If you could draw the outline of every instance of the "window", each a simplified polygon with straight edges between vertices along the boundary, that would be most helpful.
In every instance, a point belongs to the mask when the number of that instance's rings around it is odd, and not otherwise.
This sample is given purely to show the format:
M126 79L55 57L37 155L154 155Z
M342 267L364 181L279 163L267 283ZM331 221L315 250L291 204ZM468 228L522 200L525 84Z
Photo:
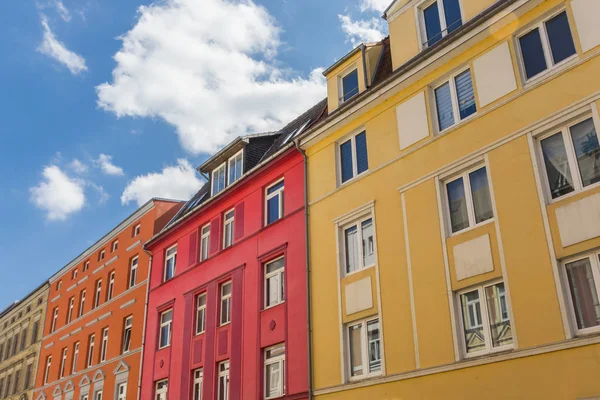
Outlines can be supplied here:
M600 286L600 254L596 253L564 263L564 269L570 293L571 306L577 328L580 333L584 333L597 330L600 325L600 303L598 294Z
M368 170L368 159L366 133L365 130L347 140L339 145L340 169L340 180L342 184Z
M78 269L77 268L73 270L72 275L72 280L75 280L77 277L78 273Z
M87 394L85 394L81 396L81 400L88 400L89 398Z
M26 370L25 376L24 383L23 385L24 389L30 389L31 387L31 381L33 365L32 363L31 363L27 365Z
M195 334L200 334L204 332L206 327L206 293L203 293L197 296L196 324Z
M103 391L101 390L97 391L96 391L94 396L94 400L102 400L103 396Z
M163 380L156 383L156 393L155 400L167 400L168 386L168 380Z
M73 354L72 367L72 371L71 369L72 374L75 374L77 370L77 365L79 353L79 341L74 343Z
M382 366L381 341L380 337L379 322L377 318L373 320L363 321L359 323L349 325L347 329L348 341L349 374L351 378L362 378L381 373Z
M44 375L44 385L48 383L51 366L52 357L51 356L47 356L46 359L46 365Z
M19 341L19 335L21 335L17 332L13 340L12 354L15 355L17 352Z
M165 282L173 278L175 273L176 268L177 252L177 245L170 247L166 252L165 265L164 270L164 274L163 278Z
M462 20L459 0L433 0L425 3L425 6L420 8L421 28L424 48L431 46L453 31L462 26Z
M373 219L369 216L347 226L342 229L343 233L344 261L344 266L346 274L375 265L375 251Z
M4 395L4 398L8 397L10 393L11 382L12 380L12 375L9 374L7 378L7 382Z
M285 344L280 344L265 350L264 382L265 399L281 397L285 394Z
M200 254L200 261L203 261L207 259L209 255L210 233L210 224L208 224L201 228Z
M281 303L285 300L284 279L284 258L282 257L265 264L265 309Z
M103 248L99 253L98 257L98 261L102 261L105 257L105 251Z
M224 325L230 322L231 314L231 281L221 284L221 295L220 318L220 325Z
M106 361L107 356L109 331L108 327L105 327L102 331L102 338L100 356L100 363Z
M118 384L117 389L117 400L126 400L127 388L127 382Z
M16 394L19 388L20 375L21 371L19 370L18 369L15 373L15 379L12 393L13 395Z
M112 242L111 248L111 252L113 252L117 251L118 247L118 240L116 240Z
M277 183L271 186L266 189L266 208L265 212L266 218L266 225L270 224L282 218L284 214L284 181L282 180Z
M22 351L25 349L27 336L27 328L26 326L23 330L21 337L21 339L20 350ZM1 350L0 353L1 355Z
M434 89L435 104L439 131L441 132L448 128L474 114L477 110L475 99L472 79L470 70L468 69L455 75Z
M99 278L96 282L96 287L94 301L93 308L97 308L100 304L101 291L102 285L102 280L100 279Z
M561 64L572 56L576 54L574 43L567 16L566 11L565 10L545 21L540 23L518 38L518 42L521 54L521 59L526 79L527 80L537 77Z
M83 268L83 272L84 272L88 271L89 267L89 263L91 262L87 261L86 261Z
M85 299L86 295L86 291L85 289L81 291L80 295L80 299L78 313L78 317L81 317L84 313Z
M200 369L196 369L194 372L193 391L193 400L201 400L202 398L202 393L203 375L203 371L201 367Z
M125 320L123 334L122 353L126 353L129 352L131 344L132 324L132 316L128 316Z
M75 300L72 296L69 300L69 308L68 310L66 323L69 324L72 320L73 312L74 308L74 304Z
M463 346L467 356L471 356L505 349L511 346L513 341L511 324L509 315L504 283L500 282L490 285L482 286L459 293L460 307L462 316ZM483 306L480 301L486 301Z
M130 265L129 278L128 288L134 287L137 282L137 271L139 260L138 256L136 256L131 259Z
M358 69L354 69L340 78L341 90L340 103L346 102L353 97L359 93Z
M62 379L65 375L65 370L66 366L68 349L65 346L62 351L62 356L61 360L60 369L59 379Z
M38 339L38 334L40 322L39 320L38 320L34 322L32 331L31 344L34 344Z
M11 357L11 352L12 338L9 338L7 342L5 358L4 356L5 360L6 359L10 357Z
M225 180L226 172L226 164L224 163L212 171L212 196L218 193L224 189L226 185L226 178Z
M558 131L542 138L540 144L545 170L547 188L552 200L573 192L577 192L600 181L600 150L599 137L592 118L588 118L577 123L564 127Z
M234 218L235 214L234 210L230 210L229 212L225 213L224 220L223 247L224 249L229 247L233 244L234 238Z
M87 363L86 361L87 368L91 367L93 364L93 357L95 342L95 334L91 334L89 337L88 342L88 348Z
M228 168L229 172L228 177L228 184L231 184L238 180L242 175L243 171L243 150L241 150L228 160Z
M59 280L56 285L56 290L59 291L61 289L62 285L62 280ZM14 322L14 317L13 320L12 322Z
M169 346L171 342L172 321L173 313L172 309L170 309L160 314L160 321L159 344L159 349L161 349Z
M107 290L106 301L108 301L112 299L114 290L115 276L115 271L111 271L109 275L109 281Z
M477 169L468 171L451 180L445 184L446 190L448 210L450 220L451 232L455 233L467 228L475 226L494 217L493 213L486 167L480 167Z
M226 361L219 363L218 370L218 400L229 400L229 361Z
M133 231L133 237L137 237L140 233L141 229L141 224L138 224L134 226Z
M59 312L59 308L57 307L55 307L53 311L52 323L51 324L51 329L50 331L51 333L55 331L57 327L58 316Z

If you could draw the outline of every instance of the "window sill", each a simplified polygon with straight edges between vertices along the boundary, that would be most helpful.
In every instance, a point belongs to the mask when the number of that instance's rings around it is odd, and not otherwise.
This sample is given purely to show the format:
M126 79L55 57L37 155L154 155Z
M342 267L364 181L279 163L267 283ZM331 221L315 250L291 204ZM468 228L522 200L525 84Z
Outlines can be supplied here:
M369 169L368 169L356 175L342 183L338 184L337 190L338 189L340 189L348 185L349 185L363 176L368 174L369 173Z
M268 306L269 307L265 307L260 311L262 312L270 310L279 306L285 304L285 300L282 301L276 304Z
M523 89L528 89L533 86L543 83L556 75L560 73L565 69L579 61L578 54L576 53L571 56L557 64L534 76L530 78L527 78L522 75L523 82Z
M461 230L450 234L447 238L452 238L474 230L483 226L494 223L495 222L495 218L494 217L487 220L477 224Z
M549 201L548 205L553 205L561 202L562 201L569 199L578 195L584 194L597 188L600 188L600 182L596 182L596 183L587 186L579 190L576 190L572 192L562 196L556 198Z
M438 123L438 127L436 131L436 136L445 134L455 129L457 129L465 124L469 123L472 119L476 118L478 114L478 111L475 111L474 113L461 120L442 130L439 130L439 121Z
M355 270L351 272L345 272L342 278L347 278L352 276L369 269L372 268L373 268L377 265L375 264L371 264L371 265Z
M508 354L515 350L513 345L507 345L509 346L504 346L497 349L483 351L469 355L463 352L461 361L471 361L475 360L484 359L495 356L499 355Z
M368 381L372 379L375 379L383 377L384 375L382 371L378 371L380 372L368 374L363 376L355 377L350 377L346 383L351 384Z

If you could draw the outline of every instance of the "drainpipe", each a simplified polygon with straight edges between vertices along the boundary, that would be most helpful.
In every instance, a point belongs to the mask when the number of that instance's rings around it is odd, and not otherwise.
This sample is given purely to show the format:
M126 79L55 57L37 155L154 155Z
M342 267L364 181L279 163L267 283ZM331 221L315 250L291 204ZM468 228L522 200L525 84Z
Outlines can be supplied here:
M308 395L308 399L312 400L313 396L313 378L312 373L313 369L312 350L312 333L311 310L311 283L310 279L311 275L309 249L309 219L308 196L308 186L307 181L308 173L307 164L308 160L305 151L300 148L298 140L294 140L295 147L302 155L304 159L304 189L305 239L305 250L306 272L306 289L307 319L308 341L308 382L309 386Z
M142 341L141 349L140 366L140 371L138 379L137 400L141 400L141 385L144 367L144 352L145 348L146 326L147 315L149 300L150 283L152 262L152 254L145 249L142 250L149 256L149 265L147 278L146 289L146 295L144 307L144 317L143 322Z
M364 80L365 90L369 88L368 75L367 67L366 62L365 51L366 53L366 47L363 43L361 46L362 59L363 65L363 70Z

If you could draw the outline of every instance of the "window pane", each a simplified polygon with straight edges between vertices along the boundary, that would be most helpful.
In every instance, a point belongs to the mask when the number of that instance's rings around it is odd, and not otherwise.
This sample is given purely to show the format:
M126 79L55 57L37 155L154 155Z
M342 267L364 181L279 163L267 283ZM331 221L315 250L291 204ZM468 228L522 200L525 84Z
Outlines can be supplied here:
M493 217L493 213L487 176L486 168L484 167L469 174L470 186L471 186L472 198L475 215L475 222L478 223L485 221Z
M356 325L349 328L349 332L350 360L351 363L350 368L350 372L351 376L363 375L362 351L361 340L361 325Z
M284 181L281 181L281 182L269 188L268 187L267 194L271 194L284 187Z
M356 153L357 169L357 173L360 174L363 172L368 170L368 156L367 147L366 132L363 132L355 136Z
M353 225L353 227L346 229L344 235L345 235L346 259L346 272L349 273L358 269L359 251L357 244L358 240L358 234L357 227Z
M595 129L593 120L591 118L570 128L571 134L579 168L582 181L584 187L600 181L600 147L597 134Z
M460 178L447 184L447 191L452 232L456 232L466 228L469 226L468 214L464 187L463 178Z
M267 389L266 397L273 397L281 394L279 389L281 377L280 363L276 362L267 366L266 377L266 391Z
M459 110L460 118L461 120L476 112L476 106L473 87L472 79L470 69L460 74L455 77L455 83L456 87Z
M369 266L375 264L374 249L374 244L373 227L372 219L361 222L362 236L363 263L363 266Z
M439 126L439 130L441 131L453 125L455 121L454 120L452 101L449 82L444 84L435 90L435 97L437 112Z
M166 325L161 327L161 336L160 347L164 347L168 345L169 343L169 325Z
M277 270L284 267L284 258L280 258L280 259L274 261L267 264L267 271L265 272L269 273Z
M344 143L340 145L340 153L341 171L341 175L342 183L345 182L353 177L353 172L352 149L351 140L349 140Z
M434 44L442 38L440 20L438 6L436 1L432 5L423 10L423 16L425 23L426 34L427 42L427 46L430 46Z
M467 293L461 295L461 301L464 330L464 339L467 353L477 352L483 350L485 347L485 340L481 312L481 308L479 296L479 293L476 289L475 291Z
M506 298L504 283L499 283L485 288L486 299L487 303L491 336L492 346L495 347L507 345L513 343L512 330L510 320L508 316L508 312Z
M578 328L581 329L600 325L600 306L595 281L593 276L591 263L589 258L576 261L566 265L567 273L573 304L575 311Z
M277 221L280 217L279 202L280 204L279 197L281 195L276 195L268 200L267 203L267 224Z
M554 63L558 63L574 54L576 52L566 12L562 12L550 20L545 23Z
M266 306L268 307L279 303L279 288L281 287L280 282L280 275L278 274L267 279L266 284L266 295L267 297L266 302Z
M558 133L541 141L541 144L546 172L551 193L553 199L574 191L573 182L563 139L562 133Z
M448 34L458 28L462 25L461 13L460 11L459 0L444 0L444 13L446 21L447 29Z
M342 80L343 94L343 102L348 100L355 95L358 94L358 74L356 69L354 71L345 76Z
M530 78L547 69L547 67L539 31L538 29L535 29L519 38L520 45L527 78Z
M367 324L367 337L369 345L368 351L369 355L369 372L375 372L381 370L381 359L380 342L379 325L378 321L372 321Z

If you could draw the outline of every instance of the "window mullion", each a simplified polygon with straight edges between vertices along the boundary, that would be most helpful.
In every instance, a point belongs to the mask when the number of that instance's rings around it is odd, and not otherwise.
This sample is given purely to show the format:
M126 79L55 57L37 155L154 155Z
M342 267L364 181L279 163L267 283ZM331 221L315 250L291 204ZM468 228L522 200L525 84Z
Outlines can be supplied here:
M591 267L594 280L595 284L596 293L600 296L600 264L598 256L600 256L599 255L595 253L590 256L591 260Z
M368 322L364 321L361 325L361 349L363 356L362 361L363 365L364 375L368 375L369 374L368 365L368 346L367 327L367 323Z
M451 94L452 107L454 118L454 125L460 122L460 116L458 102L457 90L455 80L456 75L452 75L449 79Z
M483 286L478 288L480 300L480 305L482 316L483 328L486 346L486 351L489 352L493 349L490 329L489 317L489 313L487 301L485 291L485 287Z
M357 260L358 270L365 268L364 262L363 247L363 235L361 227L361 222L356 223L357 229L357 237L358 257L359 259Z
M545 22L544 22L539 25L539 29L542 45L547 66L547 69L553 68L554 64L550 44L546 29Z
M563 140L565 145L565 149L567 153L567 158L569 167L571 171L571 177L573 181L574 190L579 191L583 189L583 182L582 182L576 155L571 136L569 127L565 127L562 131Z
M442 38L447 35L447 22L445 18L445 16L443 0L436 0L438 8L438 12L440 20L441 36Z
M475 213L474 208L471 189L469 173L468 172L463 175L463 179L465 192L465 196L467 204L467 211L469 222L469 227L472 227L476 225Z
M353 178L354 178L358 175L357 158L356 142L355 141L356 135L353 135L351 139L351 154L352 162L353 174Z

